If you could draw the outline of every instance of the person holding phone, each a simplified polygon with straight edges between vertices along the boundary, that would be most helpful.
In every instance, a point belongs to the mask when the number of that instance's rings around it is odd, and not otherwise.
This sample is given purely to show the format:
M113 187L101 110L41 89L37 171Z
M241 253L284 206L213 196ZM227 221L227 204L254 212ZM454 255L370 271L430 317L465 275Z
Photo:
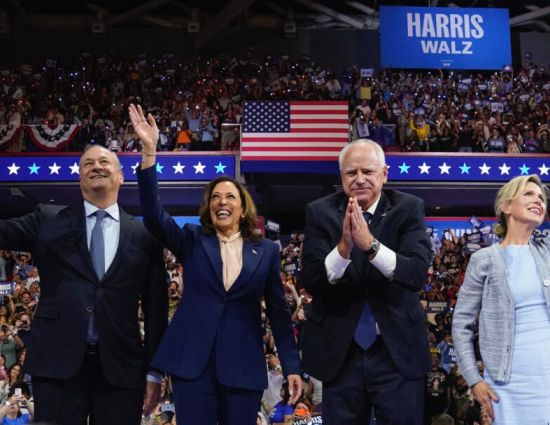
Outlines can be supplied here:
M22 388L15 388L10 391L10 395L6 401L0 406L0 425L24 425L30 423L33 417L33 403L28 401L22 393Z

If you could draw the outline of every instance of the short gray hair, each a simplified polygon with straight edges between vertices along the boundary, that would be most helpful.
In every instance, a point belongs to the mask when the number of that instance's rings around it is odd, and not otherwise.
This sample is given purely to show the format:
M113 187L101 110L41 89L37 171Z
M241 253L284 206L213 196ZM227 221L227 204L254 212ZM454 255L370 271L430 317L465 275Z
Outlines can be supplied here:
M376 142L372 140L364 138L365 139L359 139L355 140L348 144L340 151L338 159L339 168L341 172L343 161L347 153L352 147L357 146L370 146L374 148L376 154L378 159L381 166L385 166L386 165L384 152L380 145Z
M84 149L83 154L89 150L93 148L99 148L111 154L114 159L117 166L119 170L122 170L122 166L119 159L117 154L106 147L98 144L87 144Z

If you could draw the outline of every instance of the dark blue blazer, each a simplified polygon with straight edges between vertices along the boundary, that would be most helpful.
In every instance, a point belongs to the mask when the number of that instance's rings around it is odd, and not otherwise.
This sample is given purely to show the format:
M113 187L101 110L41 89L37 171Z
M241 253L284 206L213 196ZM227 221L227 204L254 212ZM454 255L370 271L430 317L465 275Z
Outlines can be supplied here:
M244 242L242 271L229 291L225 290L222 277L222 262L218 238L214 235L203 234L200 226L187 224L182 229L161 207L158 195L155 166L137 172L140 192L140 199L146 227L167 248L174 253L184 268L184 284L183 297L154 358L153 365L157 368L186 379L199 378L213 350L218 380L225 386L255 390L260 390L267 387L266 361L263 349L260 299L264 297L277 348L285 375L299 373L299 357L279 272L280 258L277 245L265 239L254 243Z
M7 249L30 251L40 274L41 295L29 335L29 354L24 366L30 374L46 378L65 379L72 377L80 370L85 355L87 327L91 313L95 310L99 336L100 358L105 376L111 384L123 387L141 389L145 387L145 375L167 324L166 274L161 245L148 233L143 224L120 209L120 232L119 245L114 259L102 280L98 280L87 245L85 217L83 202L78 207L39 205L34 212L18 218L0 221L0 247ZM141 336L137 313L140 299L145 318L145 341Z
M364 304L369 303L387 349L397 367L403 375L411 379L423 377L430 367L425 315L419 301L419 291L427 281L427 272L431 258L431 244L424 227L424 202L417 197L390 189L384 190L369 226L374 237L396 253L396 267L392 281L388 279L369 262L366 254L357 248L352 249L350 264L342 277L334 285L328 282L324 260L341 239L342 225L348 198L343 192L324 197L309 204L306 209L306 223L302 275L306 289L313 295L313 302L306 311L307 319L304 323L302 353L305 372L328 383L335 378L345 363Z

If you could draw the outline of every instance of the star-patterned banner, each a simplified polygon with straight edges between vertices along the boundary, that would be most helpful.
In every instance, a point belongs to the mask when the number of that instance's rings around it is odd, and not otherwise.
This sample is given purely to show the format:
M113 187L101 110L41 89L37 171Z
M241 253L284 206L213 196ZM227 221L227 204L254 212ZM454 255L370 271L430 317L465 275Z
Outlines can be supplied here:
M16 156L10 157L4 156L0 157L0 182L64 182L79 181L79 155L58 155L42 156ZM222 175L235 176L235 155L206 155L202 156L193 155L171 154L169 155L158 155L156 168L159 181L207 181ZM141 154L131 155L119 155L126 181L136 181L135 170L141 163Z
M392 180L446 181L507 181L518 175L538 174L543 181L550 181L550 156L514 156L504 155L502 156L466 156L453 157L449 156L435 157L402 157L390 156L387 161L390 169L389 176Z
M504 182L518 175L538 174L544 182L550 182L550 155L520 155L457 154L436 155L432 154L404 154L388 153L385 158L388 165L388 176L391 181L447 181L480 182ZM79 155L48 155L0 156L0 182L51 182L77 181L79 176L78 167ZM235 176L237 158L233 155L194 155L172 153L157 155L157 173L159 181L207 181L221 175ZM241 171L250 173L315 174L338 174L338 166L336 161L325 162L309 161L241 161ZM141 158L139 154L119 154L126 181L136 181L135 170L139 165Z
M392 181L436 181L481 182L505 182L518 175L524 175L535 174L539 175L542 181L550 182L550 156L525 154L512 155L502 154L491 155L487 154L447 154L443 155L429 154L410 154L386 153L386 161L388 168L388 178ZM338 165L335 161L329 162L321 162L307 161L299 162L293 161L279 162L272 164L268 161L246 161L241 164L241 171L248 173L302 173L323 174L338 173Z

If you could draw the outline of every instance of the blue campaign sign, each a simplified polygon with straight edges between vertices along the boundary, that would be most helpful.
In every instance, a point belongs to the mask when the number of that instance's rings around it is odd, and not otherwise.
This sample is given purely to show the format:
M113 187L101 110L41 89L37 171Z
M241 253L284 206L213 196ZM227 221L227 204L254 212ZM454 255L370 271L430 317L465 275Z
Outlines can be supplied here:
M390 6L380 6L381 57L382 68L424 68L500 70L511 63L511 47L508 9L488 8L394 7Z

